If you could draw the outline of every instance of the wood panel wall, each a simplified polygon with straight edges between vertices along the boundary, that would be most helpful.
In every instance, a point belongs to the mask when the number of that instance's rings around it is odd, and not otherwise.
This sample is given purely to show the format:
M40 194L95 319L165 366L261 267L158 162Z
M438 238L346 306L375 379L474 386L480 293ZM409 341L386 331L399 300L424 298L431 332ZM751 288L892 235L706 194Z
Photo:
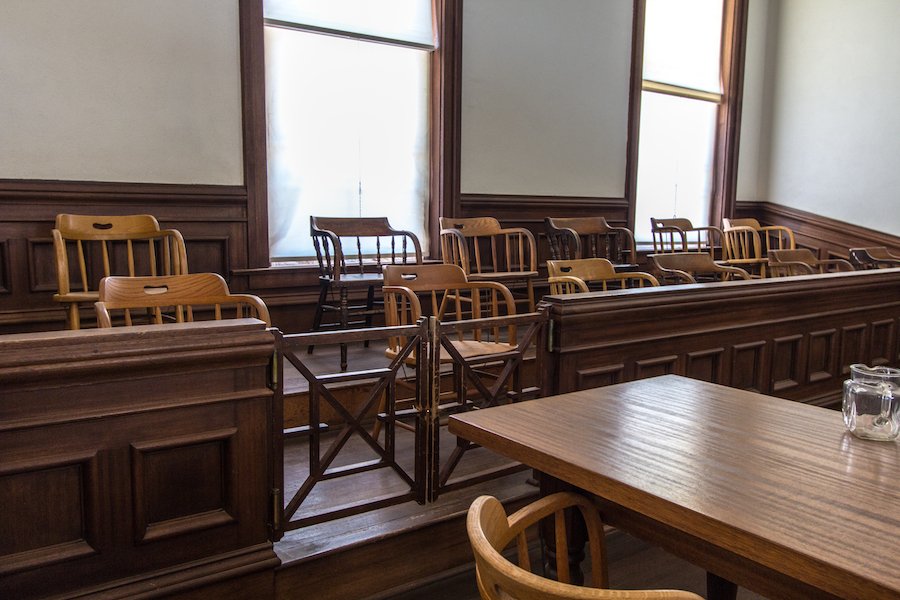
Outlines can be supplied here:
M548 296L553 324L553 350L547 362L558 393L666 374L677 374L747 390L820 405L834 406L841 396L842 382L848 377L850 363L897 365L900 360L900 269L883 270L763 280L684 285L565 296Z
M24 599L81 593L103 593L105 597L154 597L255 572L272 582L271 569L279 563L269 538L271 500L273 392L267 387L275 340L260 321L249 319L221 322L0 336L0 597Z

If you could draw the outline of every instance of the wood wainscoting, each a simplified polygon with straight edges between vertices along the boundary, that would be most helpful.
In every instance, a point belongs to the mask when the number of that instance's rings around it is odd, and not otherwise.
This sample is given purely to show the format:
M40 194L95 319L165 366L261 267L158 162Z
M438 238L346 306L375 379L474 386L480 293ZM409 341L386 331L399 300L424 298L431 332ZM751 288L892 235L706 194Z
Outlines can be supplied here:
M900 358L900 269L879 270L773 279L670 286L609 292L544 297L550 305L553 328L552 352L546 363L552 371L545 380L556 383L555 394L666 374L677 374L738 388L824 406L835 406L840 400L843 379L848 378L849 364L897 365Z
M260 320L245 319L214 322L0 336L0 597L22 599L96 594L105 598L158 597L208 584L236 589L253 584L255 592L244 597L265 598L274 592L273 570L279 563L270 540L274 393L270 387L270 371L275 339Z

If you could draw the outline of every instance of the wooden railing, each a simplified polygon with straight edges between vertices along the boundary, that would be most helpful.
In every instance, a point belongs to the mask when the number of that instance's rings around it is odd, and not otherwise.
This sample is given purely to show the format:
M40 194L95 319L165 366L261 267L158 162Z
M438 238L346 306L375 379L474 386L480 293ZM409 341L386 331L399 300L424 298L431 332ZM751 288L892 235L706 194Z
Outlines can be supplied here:
M548 357L547 380L555 383L553 394L671 373L819 405L834 406L840 400L842 384L852 363L875 365L900 363L900 268L876 271L815 275L765 280L670 286L599 293L544 297L550 306L553 329L552 351Z

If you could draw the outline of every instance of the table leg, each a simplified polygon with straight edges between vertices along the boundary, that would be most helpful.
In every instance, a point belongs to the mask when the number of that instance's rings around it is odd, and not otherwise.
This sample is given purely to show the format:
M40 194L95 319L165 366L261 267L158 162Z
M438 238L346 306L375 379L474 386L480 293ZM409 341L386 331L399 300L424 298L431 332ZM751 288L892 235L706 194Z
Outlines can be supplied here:
M707 600L736 600L737 592L737 585L711 572L707 572Z
M565 516L567 536L569 570L572 584L579 585L584 584L584 576L580 566L585 557L584 547L587 541L587 533L584 521L578 509L567 509ZM544 565L546 576L552 579L557 579L555 538L555 526L551 519L546 519L540 523L540 530L543 541ZM535 471L535 477L539 480L541 497L563 491L579 491L574 486L541 472Z

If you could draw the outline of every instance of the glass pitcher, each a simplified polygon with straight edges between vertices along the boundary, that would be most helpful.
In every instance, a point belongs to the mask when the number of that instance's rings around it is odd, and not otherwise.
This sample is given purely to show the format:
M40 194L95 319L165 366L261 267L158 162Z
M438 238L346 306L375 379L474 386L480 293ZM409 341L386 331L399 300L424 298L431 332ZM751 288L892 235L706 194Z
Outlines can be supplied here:
M860 438L876 440L894 440L900 433L900 369L882 366L870 367L860 364L853 364L850 368L852 377L844 382L843 401L843 416L845 424L850 432Z

